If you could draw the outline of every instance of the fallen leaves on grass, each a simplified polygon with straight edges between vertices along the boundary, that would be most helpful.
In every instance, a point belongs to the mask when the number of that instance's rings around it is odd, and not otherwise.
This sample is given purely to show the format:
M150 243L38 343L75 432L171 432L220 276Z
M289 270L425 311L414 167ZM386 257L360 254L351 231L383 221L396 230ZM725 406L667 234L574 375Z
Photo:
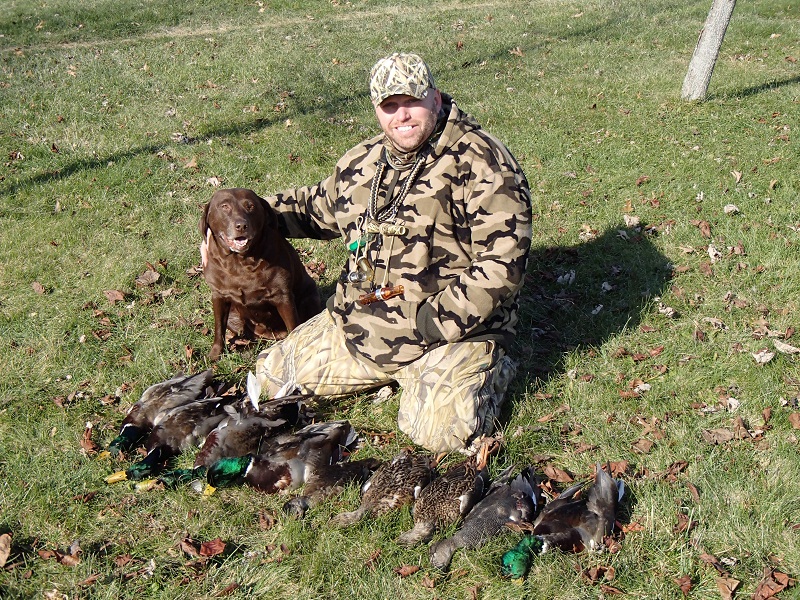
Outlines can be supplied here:
M778 352L785 354L795 354L800 353L800 348L791 345L780 341L781 340L774 339L773 344Z
M768 567L764 567L764 577L758 585L753 595L753 600L765 600L773 597L788 587L792 586L797 582L786 574Z
M135 278L135 282L137 286L144 287L150 286L155 284L159 280L161 276L158 272L149 266L145 271Z
M775 353L770 351L766 349L762 349L754 353L751 353L755 360L756 364L760 366L768 363L775 357Z
M377 562L382 552L380 548L375 550L371 553L369 558L364 564L370 571L374 572L376 568Z
M7 533L0 535L0 568L4 567L7 561L10 554L11 548L11 534Z
M573 475L564 470L548 465L543 468L543 472L546 477L551 480L560 483L570 483L574 481Z
M800 429L800 413L796 412L789 414L788 420L794 429Z
M699 229L702 236L706 238L711 238L711 230L710 225L707 221L703 220L691 220L690 223L695 226Z
M122 291L116 290L104 290L103 292L110 304L114 305L116 302L120 302L125 300L125 295Z
M223 553L225 549L226 545L219 537L212 540L201 543L198 548L195 541L188 537L186 537L179 542L179 546L187 555L194 557L202 557L209 558Z
M722 600L732 600L735 591L740 584L740 581L733 578L727 575L723 576L717 577L716 582L722 598Z
M421 569L418 565L401 565L401 566L394 568L393 571L402 578L407 577L415 573Z
M87 421L85 427L84 432L82 436L80 444L82 449L89 455L94 454L99 451L99 445L94 442L91 438L93 429L93 424L89 421Z
M684 597L687 597L693 586L692 580L689 575L684 575L680 577L673 579L674 583L678 586L682 593Z

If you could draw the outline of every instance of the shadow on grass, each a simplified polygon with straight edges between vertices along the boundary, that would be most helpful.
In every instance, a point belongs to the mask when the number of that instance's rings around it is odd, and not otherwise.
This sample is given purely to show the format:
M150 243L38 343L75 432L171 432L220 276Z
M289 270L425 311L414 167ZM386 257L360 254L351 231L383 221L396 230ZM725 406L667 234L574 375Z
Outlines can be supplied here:
M795 84L800 83L800 76L796 76L777 81L774 80L757 85L751 86L740 90L722 91L717 93L709 94L707 100L724 100L730 98L745 98L757 95L767 91Z
M41 184L64 179L79 173L96 169L105 169L109 163L121 164L139 156L156 154L174 147L176 143L165 139L161 141L134 147L119 152L88 158L82 158L57 168L40 171L14 181L9 179L0 188L0 194L12 196L17 192L29 189ZM284 122L288 113L277 113L267 118L260 117L232 123L225 126L207 129L188 139L185 143L192 146L199 146L214 138L245 136ZM359 94L343 94L331 96L327 101L304 104L296 102L292 112L298 114L318 114L320 122L343 113L342 107L349 105L352 101L363 101L369 95L366 90ZM247 181L238 184L247 187Z
M562 375L565 355L581 347L598 347L626 329L637 328L647 313L647 307L654 297L662 295L671 275L669 260L655 248L648 234L618 224L599 234L592 240L572 246L557 246L532 250L526 281L520 300L520 321L512 355L519 363L517 378L512 386L508 411L513 410L515 399L521 393L539 387L549 379Z

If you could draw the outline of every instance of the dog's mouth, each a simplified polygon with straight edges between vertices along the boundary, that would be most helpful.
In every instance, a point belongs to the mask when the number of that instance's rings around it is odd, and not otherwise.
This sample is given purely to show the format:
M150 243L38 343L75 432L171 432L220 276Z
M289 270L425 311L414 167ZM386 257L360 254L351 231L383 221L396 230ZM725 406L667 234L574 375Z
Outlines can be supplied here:
M234 238L229 238L223 234L220 234L220 236L231 251L237 253L244 252L242 251L246 250L250 242L250 238L242 236Z

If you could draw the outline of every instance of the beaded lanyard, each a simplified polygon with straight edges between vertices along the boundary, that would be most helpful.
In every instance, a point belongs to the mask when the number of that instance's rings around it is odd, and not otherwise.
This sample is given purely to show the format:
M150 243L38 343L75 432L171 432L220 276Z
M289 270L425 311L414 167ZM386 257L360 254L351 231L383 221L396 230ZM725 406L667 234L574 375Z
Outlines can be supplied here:
M400 207L409 193L411 187L424 165L427 152L420 152L412 166L411 171L402 186L400 191L390 203L379 211L377 207L378 199L378 191L390 158L388 152L384 151L385 157L378 161L376 171L371 184L370 195L366 216L359 217L357 224L359 237L355 244L355 255L356 271L352 272L348 276L351 282L364 281L369 277L374 277L374 271L366 255L367 241L370 235L378 235L377 246L376 250L381 250L383 236L387 236L389 240L388 252L390 256L395 236L405 234L406 230L405 226L394 223ZM381 286L385 287L388 282L388 258Z

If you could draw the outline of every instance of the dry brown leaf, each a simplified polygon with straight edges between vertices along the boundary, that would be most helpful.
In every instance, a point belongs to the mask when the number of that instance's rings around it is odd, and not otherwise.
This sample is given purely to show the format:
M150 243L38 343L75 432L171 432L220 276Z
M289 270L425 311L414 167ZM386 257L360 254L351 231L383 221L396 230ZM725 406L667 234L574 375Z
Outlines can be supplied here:
M559 468L548 465L543 468L543 472L546 477L551 480L555 481L559 483L570 483L574 481L574 479L570 473Z
M686 485L690 492L695 503L699 503L700 499L700 495L699 491L695 485L687 480Z
M729 575L716 556L708 553L704 552L699 555L700 560L710 565L716 569L719 575L724 576Z
M695 528L698 522L695 520L690 520L688 515L679 512L677 515L677 523L673 529L673 533L679 534L684 532L688 532Z
M717 445L726 443L734 439L734 432L725 428L716 428L718 429L707 430L703 430L702 434L705 441L710 444Z
M672 579L681 591L684 597L688 595L692 588L692 581L690 575L685 575L678 578Z
M87 454L94 454L99 451L99 446L91 438L93 427L92 423L87 421L83 435L80 442L81 447L85 450Z
M45 289L43 285L39 282L35 280L32 284L32 288L35 293L40 295L44 294L46 290Z
M150 286L156 283L160 278L160 273L152 269L148 269L134 279L137 286L143 287Z
M234 582L225 587L224 589L219 592L215 594L215 597L222 597L227 596L231 594L240 587L240 584Z
M259 530L265 531L270 529L275 526L277 521L276 517L272 513L265 511L261 511L258 513L259 525Z
M695 226L699 229L702 236L706 238L711 238L711 232L710 225L707 221L703 220L691 220L690 223Z
M199 552L201 556L209 557L216 556L224 552L226 545L220 538L215 538L215 539L202 543Z
M795 354L800 353L800 348L791 345L776 339L773 339L773 343L775 347L775 349L784 354Z
M800 413L796 412L789 414L788 420L794 429L800 429Z
M100 573L96 573L91 575L78 584L82 587L87 587L92 585L97 582L100 577Z
M395 573L404 578L409 576L415 573L421 569L418 565L401 565L400 567L396 567L394 570Z
M112 305L120 301L124 301L125 297L124 293L118 290L104 290L103 292L108 300Z
M786 574L779 571L772 571L769 567L765 567L764 572L764 577L758 585L752 597L753 600L765 600L773 597L782 591L787 587L794 585L795 581Z
M716 579L717 586L720 592L722 600L732 600L735 591L741 582L729 576L721 576Z
M374 571L376 567L377 561L381 554L381 549L379 548L372 552L369 558L365 563L365 565L370 571Z
M11 548L11 542L12 536L8 533L0 535L0 568L4 567L7 561L10 554Z
M553 412L548 415L546 415L537 419L538 422L543 423L548 422L554 419L558 415L569 411L571 409L566 405L562 405L557 409Z
M199 553L193 542L190 538L183 538L179 543L179 547L186 553L191 556L199 556Z
M421 582L422 587L429 589L433 589L435 586L435 581L432 579L426 574L423 578Z
M633 443L631 447L633 451L643 454L649 453L652 449L654 445L653 442L644 438L640 438Z

